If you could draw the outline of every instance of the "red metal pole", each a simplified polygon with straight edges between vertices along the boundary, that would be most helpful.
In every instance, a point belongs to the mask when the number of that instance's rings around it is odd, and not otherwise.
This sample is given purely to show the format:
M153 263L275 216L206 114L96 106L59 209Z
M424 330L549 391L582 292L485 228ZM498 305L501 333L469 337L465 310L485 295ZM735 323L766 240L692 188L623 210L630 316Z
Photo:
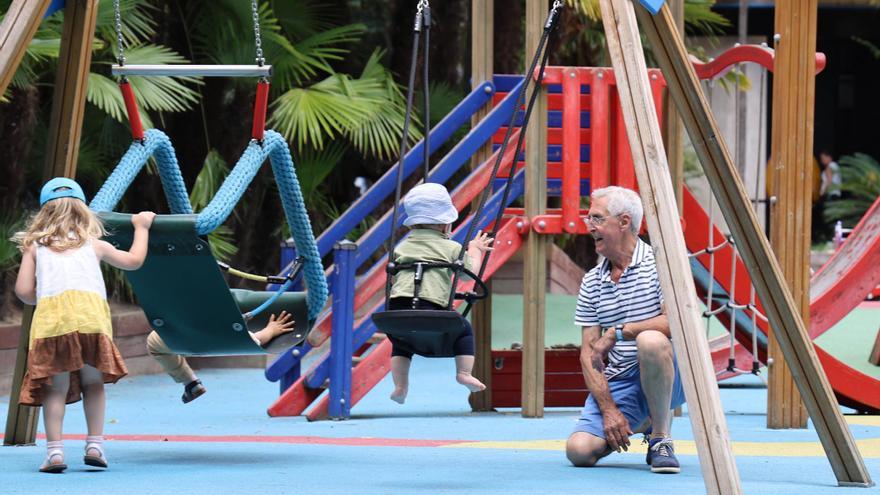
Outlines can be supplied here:
M609 110L608 79L611 73L608 69L599 68L589 72L589 82L591 90L591 109L590 126L591 130L590 151L590 189L593 190L607 186L609 182Z
M144 141L144 132L142 122L139 115L139 111L135 96L130 84L127 80L122 80L119 85L122 93L124 102L130 123L132 138L139 141Z
M268 98L270 83L265 80L261 80L258 84L255 100L252 131L252 138L258 141L262 141L264 134L267 110Z
M581 82L576 68L566 68L563 72L562 88L563 94L562 125L562 229L568 233L576 233L580 222L578 213L580 197L580 91Z

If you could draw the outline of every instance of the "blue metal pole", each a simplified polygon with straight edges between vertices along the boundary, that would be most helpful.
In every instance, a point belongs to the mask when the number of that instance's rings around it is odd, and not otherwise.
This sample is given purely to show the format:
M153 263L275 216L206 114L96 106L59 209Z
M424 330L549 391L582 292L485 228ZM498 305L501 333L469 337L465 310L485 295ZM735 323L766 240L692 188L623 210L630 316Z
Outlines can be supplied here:
M358 245L345 239L334 245L334 262L337 280L333 292L332 311L332 328L330 358L330 382L328 414L331 419L346 419L350 418L352 356L353 352L352 337L354 318L354 304L355 270L354 259Z
M391 167L364 195L359 198L335 221L317 239L319 253L323 256L328 253L336 241L342 239L389 196L394 193L399 162ZM495 92L494 85L490 82L484 82L463 99L431 132L428 151L432 153L445 144L459 128L468 122L472 115L486 104ZM403 160L405 178L419 168L424 157L424 139L411 148Z

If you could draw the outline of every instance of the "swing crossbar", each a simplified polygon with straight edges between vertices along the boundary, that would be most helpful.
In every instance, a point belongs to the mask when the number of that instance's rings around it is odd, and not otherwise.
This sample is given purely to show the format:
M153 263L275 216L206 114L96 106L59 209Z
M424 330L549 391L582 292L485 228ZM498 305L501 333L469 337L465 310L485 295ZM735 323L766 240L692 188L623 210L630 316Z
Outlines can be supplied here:
M272 65L198 65L188 64L166 65L117 65L113 65L111 71L114 76L152 76L199 77L270 77L272 73Z

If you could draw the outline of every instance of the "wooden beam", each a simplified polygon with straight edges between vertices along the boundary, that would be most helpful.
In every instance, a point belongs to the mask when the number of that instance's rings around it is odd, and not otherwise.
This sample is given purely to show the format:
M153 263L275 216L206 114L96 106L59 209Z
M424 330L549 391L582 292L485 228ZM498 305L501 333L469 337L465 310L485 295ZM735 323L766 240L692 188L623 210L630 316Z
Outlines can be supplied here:
M0 96L5 92L17 69L46 12L51 0L13 0L0 26Z
M639 7L637 14L663 72L672 95L726 221L733 235L773 330L779 340L783 356L791 368L797 385L816 428L839 484L846 485L871 486L872 482L863 460L843 419L826 376L823 372L796 305L784 281L781 270L759 225L741 180L732 161L681 39L674 29L674 21L667 7L663 7L655 17Z
M683 212L683 189L685 181L684 174L684 137L685 133L683 125L673 102L668 94L668 90L664 87L663 93L664 139L672 184L680 217ZM679 33L684 33L684 0L669 0L669 6ZM680 406L674 409L674 416L679 417L683 415L682 407Z
M474 376L485 384L487 388L484 392L470 395L469 401L473 411L492 411L492 388L491 383L493 363L492 358L492 310L491 279L485 282L490 293L486 299L473 306L472 319L476 348L475 363L473 371ZM471 82L473 88L488 81L492 81L494 69L493 57L494 53L494 0L472 0L471 7ZM492 145L488 142L474 154L471 160L471 169L474 170L487 160L492 155ZM485 107L476 112L471 120L471 128L475 127L491 110L491 104L487 103Z
M522 385L522 416L527 417L543 417L544 401L544 372L546 267L547 237L531 231L527 237L524 255L523 290L523 362ZM547 97L542 87L537 89L541 91L534 106L526 137L525 156L526 182L524 198L526 216L530 218L544 213L546 206ZM548 3L544 0L526 0L526 13L525 60L530 61L538 48L548 10ZM534 74L526 74L530 79Z
M817 0L778 0L776 4L775 22L781 41L775 48L775 67L773 80L771 158L767 173L772 174L773 194L777 199L772 209L770 240L779 264L805 326L809 327L811 218L812 209L810 184L813 171L813 136L815 81L815 66ZM771 333L769 340L768 357L773 359L768 376L767 423L768 428L806 428L808 416L795 384L792 373L785 361L777 338Z
M92 43L98 11L98 0L68 0L64 13L64 21L49 131L48 145L43 173L44 180L58 176L75 177L84 107L86 103L86 87L90 64ZM39 409L20 405L14 388L10 400L6 436L3 443L29 444L34 442ZM22 331L13 379L14 387L20 387L27 360L30 320L23 320ZM9 418L15 418L14 423Z
M671 99L668 95L668 90L664 89L663 113L664 119L664 143L666 150L673 189L679 214L683 211L682 191L684 183L684 129L677 111ZM675 24L679 33L684 33L684 0L670 0L668 4L675 20ZM680 415L679 408L676 415Z
M98 11L98 0L68 0L64 12L65 18L63 28L50 123L48 144L44 174L45 179L57 176L75 177L84 109L86 104L86 89L91 59L92 44Z
M631 0L600 0L600 4L607 43L615 73L623 116L652 244L679 367L688 403L688 409L707 494L738 494L742 492L721 403L708 343L699 312L699 307L661 135L634 10Z

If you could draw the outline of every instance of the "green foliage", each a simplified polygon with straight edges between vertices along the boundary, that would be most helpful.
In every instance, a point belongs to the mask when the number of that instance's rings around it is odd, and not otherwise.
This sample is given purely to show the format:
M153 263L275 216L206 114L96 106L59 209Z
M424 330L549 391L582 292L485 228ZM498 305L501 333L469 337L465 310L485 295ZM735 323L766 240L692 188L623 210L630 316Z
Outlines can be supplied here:
M20 214L8 213L0 218L0 272L4 272L12 269L17 266L20 255L17 245L10 240L13 235L24 227L24 219Z
M608 65L605 35L602 24L602 18L599 0L566 0L567 4L575 9L581 19L580 26L576 33L569 33L571 38L566 45L576 43L578 47L564 46L560 48L563 53L584 51L590 53L585 61L583 54L576 54L580 64L589 65ZM684 13L685 29L689 34L710 35L717 35L726 27L730 25L729 20L712 10L715 0L684 0ZM642 43L650 60L650 45L642 38Z
M868 49L873 57L880 60L880 47L873 43L867 40L857 37L853 36L851 39L856 43Z
M831 222L839 220L847 227L854 227L862 217L880 196L880 164L873 158L863 153L842 156L839 161L842 181L841 188L843 195L842 199L827 202L824 211L826 221Z
M321 150L307 148L298 153L295 157L295 165L297 175L305 201L311 203L317 192L320 185L343 159L346 149L342 143L334 142Z
M211 150L206 157L203 165L193 185L190 195L190 202L195 212L203 210L214 197L221 186L230 169L228 165L216 150ZM232 229L225 225L221 225L208 235L208 241L213 255L220 261L228 261L238 252Z

